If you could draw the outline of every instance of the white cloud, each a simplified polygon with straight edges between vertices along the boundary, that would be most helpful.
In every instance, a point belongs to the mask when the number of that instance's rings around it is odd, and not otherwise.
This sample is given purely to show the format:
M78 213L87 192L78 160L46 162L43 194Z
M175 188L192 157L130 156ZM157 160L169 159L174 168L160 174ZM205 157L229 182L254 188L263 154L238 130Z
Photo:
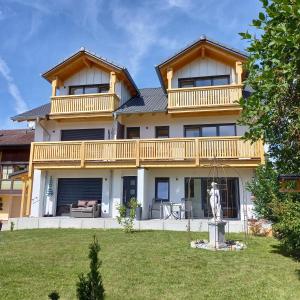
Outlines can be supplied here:
M147 3L136 8L134 14L131 7L121 6L121 2L114 2L112 9L112 13L114 24L126 34L126 48L128 49L127 62L129 69L133 76L136 76L142 66L141 62L153 46L166 48L169 49L173 49L177 47L177 42L163 35L162 28L169 22L169 18L165 15L164 18L159 18L160 13L160 9L157 10L154 6L148 5Z
M167 2L168 6L173 7L185 9L191 7L191 1L189 0L167 0Z
M16 113L21 113L29 109L25 101L22 97L20 92L12 76L9 68L5 61L0 57L0 73L7 83L9 93L11 95L15 102L14 108L15 108Z

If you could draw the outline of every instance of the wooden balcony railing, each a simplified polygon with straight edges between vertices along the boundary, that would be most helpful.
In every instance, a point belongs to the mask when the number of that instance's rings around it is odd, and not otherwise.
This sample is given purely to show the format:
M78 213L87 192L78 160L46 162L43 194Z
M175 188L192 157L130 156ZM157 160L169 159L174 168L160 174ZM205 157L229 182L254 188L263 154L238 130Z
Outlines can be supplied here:
M86 113L109 113L114 111L118 107L119 103L119 99L116 94L110 93L103 93L99 94L93 94L73 95L59 96L55 96L51 98L51 115L71 114Z
M184 166L184 161L189 165L198 165L209 160L215 159L232 161L233 160L239 161L241 165L245 162L255 161L256 165L263 161L263 148L260 142L252 144L250 142L241 140L240 137L211 137L207 138L178 138L160 139L138 140L118 140L98 141L58 142L32 143L32 161L34 164L49 163L54 167L66 163L66 164L75 163L78 167L82 167L93 164L98 167L101 166L108 167L117 163L126 166L147 166L162 162L166 165L180 162Z
M227 106L239 106L237 102L242 96L242 85L226 85L222 86L212 86L204 87L186 88L182 88L172 89L168 90L168 110L176 110L194 108L203 108L212 107L217 108Z

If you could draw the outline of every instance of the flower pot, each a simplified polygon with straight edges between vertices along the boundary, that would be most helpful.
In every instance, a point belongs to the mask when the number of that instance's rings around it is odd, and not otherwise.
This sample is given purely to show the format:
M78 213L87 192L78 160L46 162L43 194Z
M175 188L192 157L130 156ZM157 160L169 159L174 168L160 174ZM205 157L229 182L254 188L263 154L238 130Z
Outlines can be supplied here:
M136 220L141 220L142 218L142 207L137 207L136 210Z

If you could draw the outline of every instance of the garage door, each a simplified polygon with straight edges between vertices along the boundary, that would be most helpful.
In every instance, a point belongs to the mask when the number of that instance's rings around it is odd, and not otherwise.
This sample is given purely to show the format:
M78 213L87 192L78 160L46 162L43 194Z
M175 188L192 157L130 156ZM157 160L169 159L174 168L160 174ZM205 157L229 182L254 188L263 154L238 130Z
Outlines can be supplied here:
M58 181L57 207L56 215L60 216L63 215L68 215L69 213L70 204L75 203L79 200L97 200L100 204L102 200L102 178L59 178Z
M103 128L98 128L96 129L88 129L62 130L61 133L61 141L68 141L87 140L104 140L104 135L105 133Z

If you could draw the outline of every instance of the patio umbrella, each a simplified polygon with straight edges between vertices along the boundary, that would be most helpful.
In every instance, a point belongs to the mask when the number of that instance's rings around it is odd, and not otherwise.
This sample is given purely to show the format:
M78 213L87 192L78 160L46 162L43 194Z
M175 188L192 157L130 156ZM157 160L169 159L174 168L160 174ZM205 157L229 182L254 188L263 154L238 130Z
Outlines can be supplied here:
M46 193L47 198L46 201L46 214L44 215L53 215L53 202L52 198L54 193L53 192L53 180L52 176L50 176L48 186Z

